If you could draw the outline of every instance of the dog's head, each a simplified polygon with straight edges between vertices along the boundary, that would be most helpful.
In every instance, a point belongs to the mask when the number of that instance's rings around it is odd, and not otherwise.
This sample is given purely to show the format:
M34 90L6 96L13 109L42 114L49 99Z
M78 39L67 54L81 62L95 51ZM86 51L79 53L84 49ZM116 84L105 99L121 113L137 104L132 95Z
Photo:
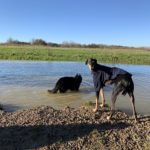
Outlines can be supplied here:
M82 82L82 76L80 74L76 74L75 79L79 84Z
M80 74L76 74L75 79L75 89L78 90L80 85L82 81L82 76Z
M97 65L97 60L93 58L90 58L86 60L85 64L88 65L91 70L94 70L96 63Z

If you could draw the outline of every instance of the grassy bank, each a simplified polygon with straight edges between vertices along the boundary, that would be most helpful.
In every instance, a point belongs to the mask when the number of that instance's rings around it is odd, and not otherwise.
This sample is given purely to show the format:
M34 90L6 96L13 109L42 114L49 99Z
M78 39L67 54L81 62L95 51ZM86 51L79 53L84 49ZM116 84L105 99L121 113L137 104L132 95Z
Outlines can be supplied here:
M3 60L39 60L54 61L52 60L59 61L85 61L87 58L92 57L96 58L100 61L104 63L113 63L132 64L150 64L150 50L143 49L127 48L128 49L119 48L115 49L110 47L104 48L65 48L57 47L59 48L44 46L26 46L4 45L0 45L0 59Z

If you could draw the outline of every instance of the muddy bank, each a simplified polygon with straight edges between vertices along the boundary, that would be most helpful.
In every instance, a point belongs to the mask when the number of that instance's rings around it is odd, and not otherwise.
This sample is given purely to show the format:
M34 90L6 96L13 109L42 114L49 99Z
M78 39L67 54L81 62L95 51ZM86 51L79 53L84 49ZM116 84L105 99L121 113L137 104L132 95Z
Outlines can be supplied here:
M139 123L134 123L134 121L131 117L126 114L122 112L116 112L116 113L111 121L106 120L106 116L108 115L109 111L100 112L95 115L89 107L73 108L68 107L62 110L56 110L51 107L47 106L42 106L31 109L16 111L18 112L8 113L0 110L0 149L12 150L21 149L37 149L44 150L51 149L56 150L60 149L75 150L83 149L87 150L94 149L101 149L108 150L106 149L117 150L123 149L121 150L133 149L137 150L150 149L150 116L139 116Z

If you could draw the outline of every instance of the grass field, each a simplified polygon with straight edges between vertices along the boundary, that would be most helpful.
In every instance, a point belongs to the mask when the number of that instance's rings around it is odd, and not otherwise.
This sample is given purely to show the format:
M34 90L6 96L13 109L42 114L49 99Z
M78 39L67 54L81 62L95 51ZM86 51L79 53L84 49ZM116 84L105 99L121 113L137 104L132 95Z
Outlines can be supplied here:
M112 48L67 48L57 47L59 48L44 46L33 46L29 45L24 46L10 45L0 45L0 59L3 60L33 60L58 61L84 61L88 58L91 57L96 58L100 61L104 63L112 63L131 64L150 64L150 50L143 49L127 48L128 49L120 48L116 48L118 49Z

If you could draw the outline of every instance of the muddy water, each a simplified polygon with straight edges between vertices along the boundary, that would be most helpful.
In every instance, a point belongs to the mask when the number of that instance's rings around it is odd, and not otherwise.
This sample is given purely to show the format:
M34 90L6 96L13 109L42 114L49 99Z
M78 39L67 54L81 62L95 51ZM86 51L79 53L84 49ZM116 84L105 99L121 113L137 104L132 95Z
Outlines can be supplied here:
M49 105L57 109L63 108L66 106L76 107L80 106L89 101L95 101L95 95L93 87L92 77L87 67L83 62L43 62L21 61L0 61L0 102L4 107L8 111L15 111L19 109L27 108L31 108L35 106L44 105ZM140 65L112 65L114 64L108 66L114 66L119 67L125 69L133 74L133 78L135 85L135 92L136 104L137 112L143 114L150 114L150 79L149 81L150 73L150 66ZM65 76L75 76L76 73L80 73L83 77L83 81L80 87L80 91L77 93L72 92L68 92L64 94L49 94L46 90L53 88L56 82L60 77ZM128 96L122 96L120 95L116 103L116 108L131 113L131 107L130 102ZM107 86L105 89L106 102L111 105L110 99L112 87Z

